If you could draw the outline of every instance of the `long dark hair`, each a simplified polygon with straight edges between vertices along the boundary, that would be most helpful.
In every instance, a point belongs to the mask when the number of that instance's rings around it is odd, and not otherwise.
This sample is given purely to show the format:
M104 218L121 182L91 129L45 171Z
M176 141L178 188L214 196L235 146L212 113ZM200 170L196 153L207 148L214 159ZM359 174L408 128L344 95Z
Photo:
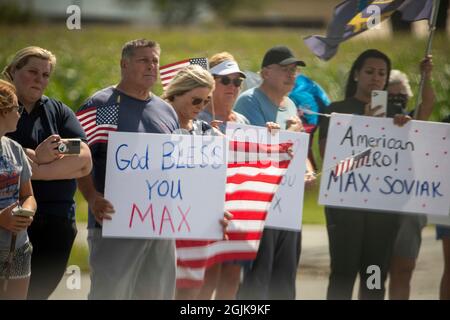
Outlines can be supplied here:
M387 55L378 50L374 49L368 49L359 55L357 59L354 62L349 73L345 93L345 98L353 97L355 95L357 87L357 83L354 78L355 76L355 72L361 70L365 62L369 58L373 58L380 59L385 61L387 66L387 73L386 82L384 88L384 91L387 87L391 69L391 62Z

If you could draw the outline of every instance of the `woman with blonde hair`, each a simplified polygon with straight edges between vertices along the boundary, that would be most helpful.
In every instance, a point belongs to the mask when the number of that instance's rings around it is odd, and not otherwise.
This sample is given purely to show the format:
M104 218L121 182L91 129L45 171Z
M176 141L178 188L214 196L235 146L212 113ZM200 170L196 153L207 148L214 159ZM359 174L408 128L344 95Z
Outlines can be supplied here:
M90 172L92 165L90 150L86 143L85 134L73 111L67 106L58 100L45 96L44 92L56 65L56 57L49 51L39 47L31 46L19 50L3 71L3 76L16 87L19 104L23 106L24 110L17 124L17 130L8 136L18 142L24 149L31 162L33 172L32 183L38 205L38 209L34 222L28 231L33 248L32 261L32 273L28 295L28 299L47 299L57 286L64 274L71 250L77 231L75 221L75 203L73 199L77 187L75 179L86 175ZM68 156L61 153L58 147L63 143L67 143L66 138L75 138L80 139L80 153Z
M0 299L26 299L30 277L32 247L28 238L27 229L33 220L33 214L36 210L36 205L31 184L31 169L26 156L22 148L19 144L5 136L5 134L16 130L16 126L23 108L18 103L14 86L0 79ZM30 215L25 215L20 209L26 210Z
M178 116L181 134L203 135L216 134L214 130L207 122L196 119L198 115L209 102L211 98L211 94L214 89L214 80L208 71L197 65L190 65L180 71L171 81L162 96L162 98L172 105ZM175 298L180 300L189 299L197 299L201 288L199 284L187 284L178 277L177 282L176 294ZM182 257L182 252L179 251L184 248L201 244L205 244L205 240L176 240L177 250L177 255ZM185 267L180 267L177 262L178 268L177 274L182 274Z
M212 92L214 89L214 80L208 72L200 66L196 65L190 65L179 72L172 80L161 97L172 105L178 116L181 130L190 134L199 135L210 134L214 129L204 121L195 119L210 101Z

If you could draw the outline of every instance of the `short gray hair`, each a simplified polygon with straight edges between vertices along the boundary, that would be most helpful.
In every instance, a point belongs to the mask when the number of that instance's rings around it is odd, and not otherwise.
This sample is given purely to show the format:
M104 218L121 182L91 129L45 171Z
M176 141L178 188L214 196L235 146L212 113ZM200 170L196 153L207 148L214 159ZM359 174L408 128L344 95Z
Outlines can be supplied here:
M408 98L414 97L413 96L413 95L409 82L407 75L399 70L393 69L390 74L389 81L388 85L401 84L405 87Z
M147 47L150 48L154 48L160 52L161 51L160 46L157 42L151 40L141 39L136 39L138 40L133 40L126 43L125 44L122 48L122 59L128 59L133 56L135 50L139 48L143 48Z

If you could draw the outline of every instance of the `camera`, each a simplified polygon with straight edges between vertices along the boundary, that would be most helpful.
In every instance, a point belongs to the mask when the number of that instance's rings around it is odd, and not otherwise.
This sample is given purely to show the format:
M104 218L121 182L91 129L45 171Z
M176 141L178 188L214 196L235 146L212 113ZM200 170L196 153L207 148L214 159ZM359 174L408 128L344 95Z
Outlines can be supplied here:
M58 144L58 149L59 153L69 155L74 154L72 155L79 154L80 154L81 139L61 139L59 146Z

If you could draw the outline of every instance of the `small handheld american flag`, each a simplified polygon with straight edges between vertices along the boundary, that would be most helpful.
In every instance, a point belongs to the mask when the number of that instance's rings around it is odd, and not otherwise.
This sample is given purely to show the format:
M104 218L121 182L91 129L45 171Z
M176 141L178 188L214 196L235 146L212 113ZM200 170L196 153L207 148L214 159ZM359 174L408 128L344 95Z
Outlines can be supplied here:
M170 82L180 70L190 65L199 65L206 70L210 69L209 68L208 59L203 57L201 58L192 58L165 65L160 67L160 78L164 91Z
M115 104L97 107L95 106L83 108L79 111L78 111L76 115L82 127L86 134L89 146L90 146L96 143L107 143L109 134L109 132L117 130L119 111L119 102Z
M364 166L369 162L371 152L372 148L369 147L363 151L354 155L350 157L348 157L342 160L336 165L334 169L334 173L335 177L337 177L343 174Z

